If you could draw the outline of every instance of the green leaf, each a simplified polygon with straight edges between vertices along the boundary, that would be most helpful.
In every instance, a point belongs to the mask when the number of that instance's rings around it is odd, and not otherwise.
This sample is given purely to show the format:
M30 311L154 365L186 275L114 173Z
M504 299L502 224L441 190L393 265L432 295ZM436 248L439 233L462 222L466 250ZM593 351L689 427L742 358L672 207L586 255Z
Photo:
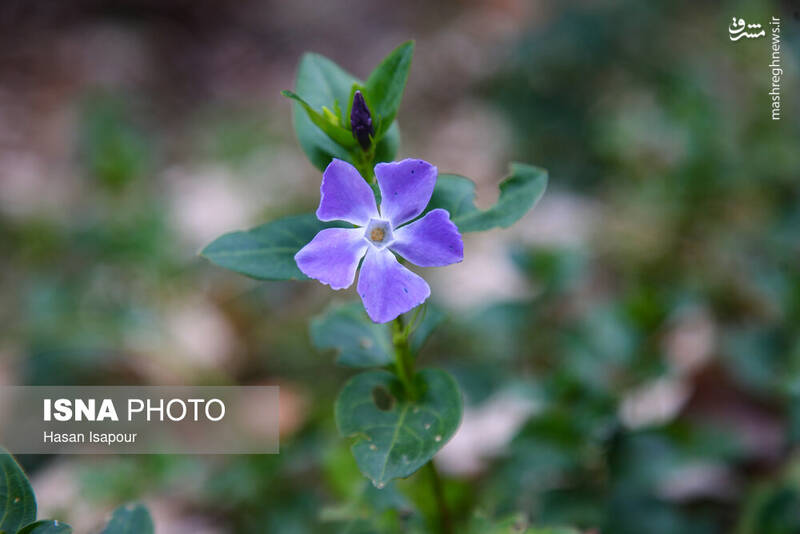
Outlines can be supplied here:
M30 524L18 531L18 534L72 534L72 529L68 524L53 520L41 520Z
M148 168L151 154L150 140L145 133L139 130L131 119L131 114L125 103L124 99L107 94L90 94L80 111L78 136L79 152L86 167L102 186L114 191L120 191L124 186L145 175Z
M318 112L299 96L293 92L284 90L280 94L295 101L303 107L312 123L322 130L330 138L343 147L350 149L356 147L357 143L351 131L333 123L322 114ZM323 107L328 114L333 115L328 108Z
M423 317L411 335L409 342L411 350L415 354L420 351L429 337L446 319L446 314L438 308L432 305L426 303L423 312ZM410 320L413 312L406 315L406 321Z
M390 324L376 324L366 315L363 305L359 300L342 304L332 305L326 311L312 319L310 329L312 343L319 350L335 349L338 353L337 363L351 367L380 367L391 364L394 359L394 350L392 344L392 333ZM424 315L410 337L409 341L412 352L416 354L436 328L445 320L445 314L437 308L426 304ZM407 323L413 320L415 311L403 315Z
M298 280L307 278L297 267L293 256L314 237L320 230L337 225L320 222L313 213L282 218L259 226L247 231L238 231L222 235L206 247L200 254L215 264L245 275L262 280Z
M321 350L334 349L339 352L337 362L345 366L358 367L378 367L390 364L395 356L391 340L391 333L385 324L376 324L369 319L361 302L355 301L342 305L330 307L327 311L311 320L310 328L312 341L315 347Z
M36 512L37 508L34 494L30 484L24 472L14 458L3 449L0 449L0 470L2 470L2 477L0 477L0 532L16 533L21 527L30 523L36 519Z
M349 110L352 90L354 85L362 85L359 80L322 55L310 53L304 55L301 60L295 85L295 92L312 108L321 110L323 106L334 109ZM319 170L324 170L333 158L341 159L355 164L353 152L335 141L313 123L302 104L295 102L293 109L293 122L299 143L310 160ZM399 130L394 125L376 145L376 162L393 160L399 142ZM341 116L342 124L349 125L349 116Z
M351 450L362 473L370 479L376 487L381 488L392 479L408 477L425 464L454 434L460 422L462 410L461 394L454 380L446 372L436 369L426 369L415 375L415 386L419 395L415 401L407 398L399 381L395 375L386 371L371 371L355 376L346 384L336 401L335 410L337 425L342 436L355 438Z
M393 161L400 145L400 131L397 123L395 120L388 130L378 142L376 148L374 156L374 162L377 163Z
M142 504L130 504L117 508L114 512L111 519L106 527L100 534L154 534L154 525L147 509Z
M414 48L414 41L409 41L400 45L393 51L375 68L366 81L365 87L374 122L376 123L376 139L380 139L384 133L393 122L401 102L410 69Z
M439 176L428 209L443 208L449 212L451 218L462 233L488 230L497 227L507 228L517 221L531 209L544 193L548 180L547 171L538 167L512 162L510 176L500 183L500 197L494 205L486 210L480 210L474 205L475 185L471 180L458 175L444 174Z

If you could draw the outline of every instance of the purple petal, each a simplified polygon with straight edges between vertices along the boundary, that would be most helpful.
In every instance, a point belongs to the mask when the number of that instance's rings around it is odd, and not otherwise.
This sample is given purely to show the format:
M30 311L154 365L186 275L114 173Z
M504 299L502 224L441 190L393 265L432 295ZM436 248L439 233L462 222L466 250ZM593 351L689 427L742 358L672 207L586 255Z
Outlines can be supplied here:
M330 228L321 231L304 247L295 256L295 260L299 269L306 275L330 286L336 290L346 288L352 285L359 262L369 246L363 235L365 231L361 228L346 229L340 228Z
M391 221L394 227L411 220L421 214L429 202L435 185L438 172L436 167L422 160L408 159L399 162L387 163L381 163L375 166L375 173L380 189L382 198L381 211L381 216Z
M389 250L370 247L361 268L357 289L369 317L376 323L385 323L423 303L430 294L430 289L425 280L401 265Z
M359 226L365 226L370 219L378 216L374 195L372 189L351 164L335 158L327 167L324 172L320 190L321 195L319 207L316 213L318 219L324 221L343 220Z
M434 209L419 220L413 222L394 231L394 242L389 247L407 260L421 267L432 267L449 265L463 260L463 243L462 238L455 224L450 220L448 211L442 209Z

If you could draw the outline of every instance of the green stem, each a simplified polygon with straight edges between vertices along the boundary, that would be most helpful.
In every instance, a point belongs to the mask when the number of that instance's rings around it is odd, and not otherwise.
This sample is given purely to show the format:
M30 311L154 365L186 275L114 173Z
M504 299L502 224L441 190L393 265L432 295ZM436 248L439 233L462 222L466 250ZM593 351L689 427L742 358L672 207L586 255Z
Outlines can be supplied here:
M373 144L366 152L357 148L354 157L354 162L357 169L362 176L368 183L373 184L375 180L373 165L375 148Z
M415 374L413 357L409 343L410 325L406 325L403 317L399 316L393 323L393 343L395 351L395 370L407 394L411 400L416 400L418 396L414 379ZM438 511L438 518L441 534L454 534L453 526L445 498L441 479L432 460L425 465L429 473Z
M417 392L414 382L414 363L409 344L408 337L408 332L405 326L402 315L394 321L394 328L393 343L395 350L395 364L396 372L402 383L406 392L412 400L416 400L417 396Z
M435 465L432 460L425 465L430 475L434 495L438 510L439 527L441 534L454 534L453 526L444 494L444 490L441 478Z

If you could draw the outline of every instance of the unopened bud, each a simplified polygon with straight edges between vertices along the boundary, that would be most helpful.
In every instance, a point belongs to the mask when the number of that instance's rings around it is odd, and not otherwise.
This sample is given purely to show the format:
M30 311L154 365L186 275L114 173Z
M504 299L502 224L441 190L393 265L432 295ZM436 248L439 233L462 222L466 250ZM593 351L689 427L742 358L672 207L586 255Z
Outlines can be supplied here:
M355 138L364 150L368 149L371 143L371 136L375 134L372 122L371 115L364 98L360 91L356 91L354 95L350 118L352 133Z

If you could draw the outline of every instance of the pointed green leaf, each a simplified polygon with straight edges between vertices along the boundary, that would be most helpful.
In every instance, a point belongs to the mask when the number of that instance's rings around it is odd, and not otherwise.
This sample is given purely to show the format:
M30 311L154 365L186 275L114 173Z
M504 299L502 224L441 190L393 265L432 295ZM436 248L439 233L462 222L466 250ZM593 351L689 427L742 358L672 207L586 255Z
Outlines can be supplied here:
M500 183L500 195L496 204L486 210L480 210L474 205L475 185L471 180L458 175L444 174L439 176L428 209L445 208L461 232L485 231L497 227L507 228L527 213L543 195L548 181L547 171L538 167L519 163L512 163L510 176Z
M154 534L154 525L147 509L142 504L130 504L117 508L114 512L111 519L106 527L100 534Z
M349 113L354 85L362 85L359 80L322 55L310 53L304 55L301 60L297 75L294 92L302 98L311 108L321 110L323 106L334 109L338 103L339 110L347 110L347 115L341 117L342 125L349 126ZM335 141L313 123L302 104L295 102L293 109L293 122L299 143L310 160L319 170L324 170L334 157L354 164L354 158L351 150ZM376 148L376 162L393 160L399 142L399 130L394 126L380 140Z
M324 132L329 137L344 148L351 149L356 147L357 143L351 131L342 127L332 123L323 113L318 112L299 96L293 92L284 90L280 94L295 101L301 105L306 112L311 122ZM332 117L336 118L326 106L322 106L323 110Z
M324 106L331 108L338 102L340 108L347 109L349 97L353 84L359 82L356 78L346 72L332 61L319 54L307 53L301 58L295 85L295 93L301 96L312 108L320 109ZM293 107L293 120L296 133L301 146L314 165L323 170L333 158L353 161L349 150L337 143L317 127L312 121L301 104L296 102ZM342 116L343 124L349 124L349 119Z
M394 374L386 371L371 371L353 377L345 386L336 401L335 410L337 425L342 436L355 438L351 450L361 471L378 487L382 487L392 479L408 477L425 464L454 434L460 422L462 410L461 394L454 380L446 372L436 369L426 369L414 376L419 398L413 401L406 397L401 384Z
M386 132L380 139L377 144L374 157L374 162L377 163L393 161L400 145L400 133L397 121L394 121Z
M386 57L370 75L365 84L366 92L376 128L376 138L380 139L385 131L391 126L398 111L406 84L413 56L414 42L410 40L400 45Z
M343 305L333 306L324 313L314 318L311 322L310 328L312 341L315 347L321 350L334 349L339 352L337 362L345 366L358 367L378 367L390 364L395 356L391 340L391 333L385 324L376 324L369 319L361 302L355 301Z
M68 524L53 520L41 520L30 524L18 531L18 534L72 534L72 529Z
M3 473L0 477L0 532L15 533L22 527L36 520L36 512L37 508L34 494L30 484L24 472L14 458L0 447L0 469Z
M247 231L238 231L222 235L206 247L200 254L215 264L254 278L264 280L308 279L297 267L293 256L320 231L337 224L319 222L313 213L282 218L259 226Z

